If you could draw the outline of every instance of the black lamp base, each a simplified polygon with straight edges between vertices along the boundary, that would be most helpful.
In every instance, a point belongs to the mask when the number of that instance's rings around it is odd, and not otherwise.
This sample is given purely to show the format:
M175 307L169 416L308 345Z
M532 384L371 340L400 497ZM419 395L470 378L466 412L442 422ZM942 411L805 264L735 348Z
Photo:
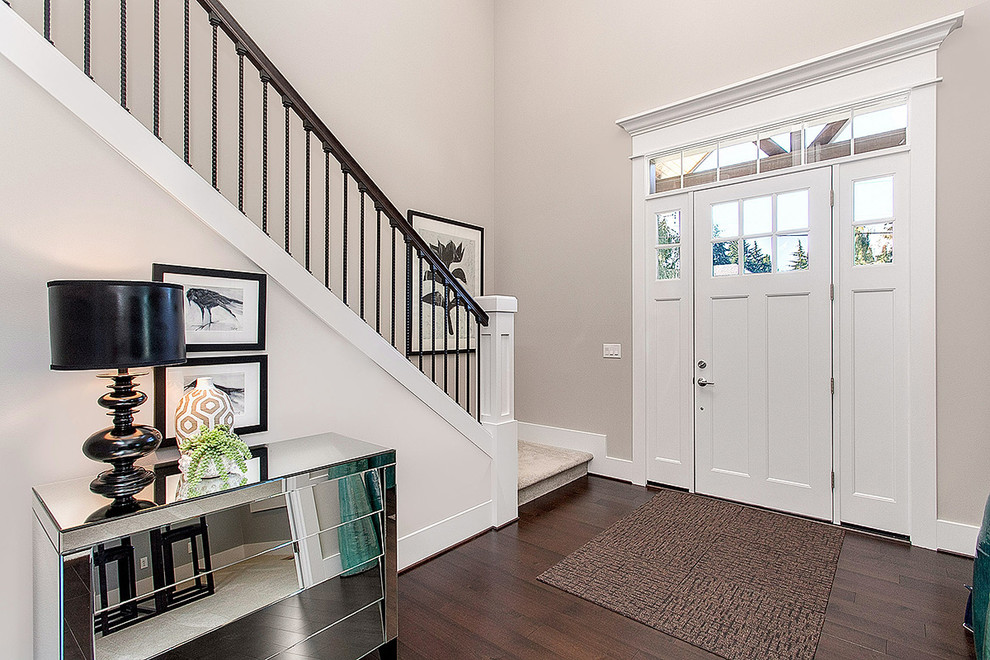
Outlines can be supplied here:
M154 482L154 473L134 465L135 461L157 449L162 439L159 431L153 427L133 425L133 410L147 400L146 394L134 389L134 378L140 374L129 374L125 368L114 374L102 375L98 377L112 379L113 383L107 387L113 391L100 397L100 405L111 410L114 420L114 426L97 432L90 436L83 445L83 453L91 459L108 463L114 468L100 474L90 485L90 491L114 500L99 518L121 515L155 505L137 500L133 496Z

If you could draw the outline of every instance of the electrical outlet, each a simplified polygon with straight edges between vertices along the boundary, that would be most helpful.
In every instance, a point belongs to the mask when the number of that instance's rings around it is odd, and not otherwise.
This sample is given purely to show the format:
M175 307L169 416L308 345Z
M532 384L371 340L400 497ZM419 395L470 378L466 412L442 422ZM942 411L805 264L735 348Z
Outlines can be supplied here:
M148 567L148 558L146 557L141 557L139 561L140 568L143 569L147 569Z
M613 359L621 359L621 344L603 344L603 357Z
M187 543L187 551L190 555L192 552L192 542L190 541L188 542Z

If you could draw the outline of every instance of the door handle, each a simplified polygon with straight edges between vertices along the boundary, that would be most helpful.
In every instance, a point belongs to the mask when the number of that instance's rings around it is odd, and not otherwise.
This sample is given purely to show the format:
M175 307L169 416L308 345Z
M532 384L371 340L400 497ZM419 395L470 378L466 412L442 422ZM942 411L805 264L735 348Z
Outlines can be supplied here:
M700 376L697 380L698 387L714 386L715 384L714 382L708 381L704 378Z

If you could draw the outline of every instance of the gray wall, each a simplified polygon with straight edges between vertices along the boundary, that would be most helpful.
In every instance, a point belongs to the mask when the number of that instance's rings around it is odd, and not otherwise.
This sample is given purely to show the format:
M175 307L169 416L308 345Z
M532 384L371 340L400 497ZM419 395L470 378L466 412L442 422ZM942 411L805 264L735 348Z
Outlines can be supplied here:
M758 3L555 0L500 0L496 4L496 289L518 295L516 378L517 417L523 421L607 434L609 455L631 458L631 362L631 292L630 139L614 120L935 19L974 4L963 0L843 0L799 3L773 0ZM986 63L990 61L990 9L983 4L967 15L963 28L949 37L940 54L938 149L938 421L939 517L978 524L990 474L990 445L987 441L990 350L982 339L990 319L983 287L989 266L982 254L989 232L985 219L988 197L981 165L990 143L985 117L988 102ZM622 342L624 349L621 361L602 360L601 343ZM767 30L767 25L798 27L792 30Z

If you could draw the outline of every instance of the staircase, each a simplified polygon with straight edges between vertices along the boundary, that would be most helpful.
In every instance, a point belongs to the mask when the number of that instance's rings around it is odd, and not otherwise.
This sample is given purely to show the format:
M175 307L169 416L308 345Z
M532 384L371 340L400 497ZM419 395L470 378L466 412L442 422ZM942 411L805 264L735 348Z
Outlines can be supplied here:
M518 502L520 506L536 499L588 474L588 465L594 457L591 453L528 442L520 440L518 444Z
M489 318L468 290L462 270L455 278L439 244L428 244L310 106L224 6L216 0L97 3L87 0L5 0L71 61L243 214L243 224L253 224L311 277L375 331L467 413L479 421L482 377L478 345ZM182 52L181 67L169 57ZM216 227L227 239L233 232Z

